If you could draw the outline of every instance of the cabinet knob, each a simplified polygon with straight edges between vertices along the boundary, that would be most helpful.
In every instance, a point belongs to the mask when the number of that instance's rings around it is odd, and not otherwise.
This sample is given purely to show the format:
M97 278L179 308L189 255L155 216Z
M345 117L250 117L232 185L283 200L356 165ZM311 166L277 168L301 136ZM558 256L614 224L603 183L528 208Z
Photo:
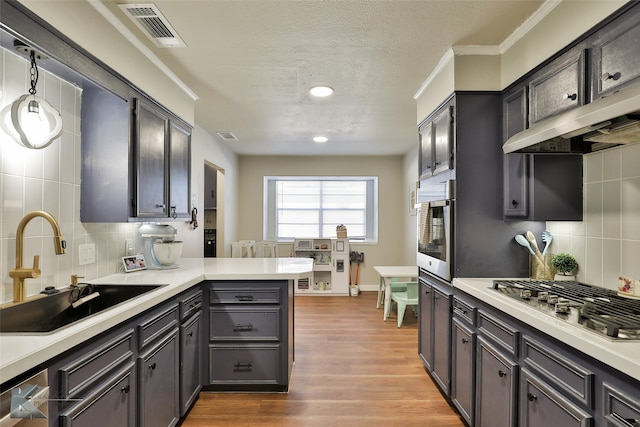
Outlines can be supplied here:
M469 341L468 339L462 338L461 340L463 344L467 344Z
M563 99L568 100L575 101L577 98L577 94L573 93L573 94L566 93L563 95Z
M156 364L155 362L153 363L147 367L150 368L148 369L155 370L156 368Z
M174 220L175 219L177 218L176 207L177 206L171 206L171 216Z
M507 374L507 373L501 370L499 370L498 373L499 377L501 377L501 378L506 376Z
M519 205L519 201L514 199L511 202L511 203L513 207L517 207Z
M192 337L193 336L193 332L189 332L187 335L188 337Z
M121 392L124 394L128 394L130 390L130 385L126 385L126 386L121 387Z
M155 207L160 209L164 209L165 208L165 204L164 203L162 204L156 204Z
M616 72L612 74L605 72L604 74L603 72L602 79L603 81L612 80L616 81L621 78L621 74L620 72Z
M537 396L534 395L530 393L527 393L527 399L531 402L532 402L536 400L537 400Z

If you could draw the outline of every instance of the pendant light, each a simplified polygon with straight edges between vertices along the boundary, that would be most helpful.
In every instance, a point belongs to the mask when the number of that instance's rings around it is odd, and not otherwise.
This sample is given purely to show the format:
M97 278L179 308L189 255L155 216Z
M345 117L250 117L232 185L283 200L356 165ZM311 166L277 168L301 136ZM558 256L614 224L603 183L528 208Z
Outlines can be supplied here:
M30 48L30 79L31 87L28 94L22 95L11 104L7 105L0 113L0 127L18 143L26 148L35 149L45 148L62 134L62 118L59 112L46 100L36 95L36 86L38 79L38 70L36 62L36 51Z

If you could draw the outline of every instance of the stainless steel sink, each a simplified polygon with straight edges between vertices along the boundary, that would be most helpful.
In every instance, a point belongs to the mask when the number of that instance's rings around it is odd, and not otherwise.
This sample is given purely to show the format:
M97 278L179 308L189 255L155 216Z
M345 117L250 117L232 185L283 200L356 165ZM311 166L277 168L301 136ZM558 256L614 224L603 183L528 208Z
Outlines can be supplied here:
M48 295L22 303L0 309L0 333L50 333L70 325L156 289L165 285L91 285L88 289L85 285L81 285L77 289L67 288L61 289L59 293ZM97 292L99 295L79 304L77 302L78 298L82 298L93 292Z

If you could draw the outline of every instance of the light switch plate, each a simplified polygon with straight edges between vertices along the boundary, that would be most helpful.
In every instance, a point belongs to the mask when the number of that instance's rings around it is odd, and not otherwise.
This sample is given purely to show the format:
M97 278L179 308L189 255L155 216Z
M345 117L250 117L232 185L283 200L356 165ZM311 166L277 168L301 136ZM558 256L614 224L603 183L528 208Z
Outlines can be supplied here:
M80 244L79 247L79 265L84 265L91 264L95 263L95 244Z
M132 239L125 239L125 256L130 256L135 254L135 250L134 246L133 241Z

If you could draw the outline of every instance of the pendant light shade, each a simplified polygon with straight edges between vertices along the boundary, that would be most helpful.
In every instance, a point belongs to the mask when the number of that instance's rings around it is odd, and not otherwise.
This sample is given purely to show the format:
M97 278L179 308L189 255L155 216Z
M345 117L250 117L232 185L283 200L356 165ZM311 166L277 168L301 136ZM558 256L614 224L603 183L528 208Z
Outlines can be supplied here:
M0 127L19 144L29 149L41 149L46 147L62 134L62 118L60 113L46 100L36 95L36 86L38 79L38 69L36 63L36 52L23 44L16 41L18 49L30 55L31 65L30 70L30 77L31 87L28 94L23 95L0 111Z
M6 106L0 113L0 124L3 130L8 134L17 142L26 148L37 149L45 148L61 135L62 131L62 118L60 114L49 102L42 98L35 95L27 94L21 96L11 104Z

